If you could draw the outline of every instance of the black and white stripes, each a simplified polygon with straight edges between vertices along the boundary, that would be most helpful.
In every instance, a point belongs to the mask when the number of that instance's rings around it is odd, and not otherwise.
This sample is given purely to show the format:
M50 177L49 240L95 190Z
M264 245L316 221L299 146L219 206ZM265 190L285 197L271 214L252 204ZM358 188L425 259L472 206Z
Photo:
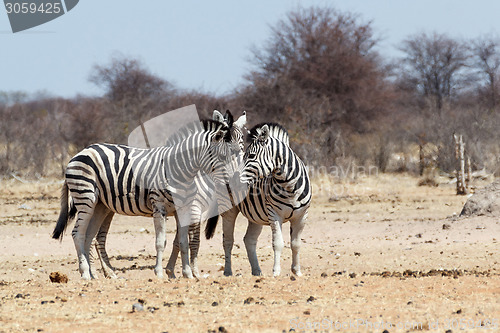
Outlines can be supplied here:
M194 179L198 171L209 175L215 183L224 183L228 178L224 164L228 162L232 155L240 150L238 143L232 142L229 127L220 122L207 120L190 124L177 132L164 147L149 149L139 149L121 145L97 144L88 147L78 154L69 162L66 172L66 180L63 190L61 213L53 234L53 238L60 238L71 216L76 215L75 226L72 233L78 257L80 273L84 279L90 279L89 251L92 240L106 220L109 223L114 213L137 216L153 216L155 225L157 258L155 273L162 277L162 255L165 244L165 226L166 216L176 214L178 218L179 241L183 266L183 276L192 277L192 272L188 260L188 243L187 232L190 224L199 223L204 204L196 194L197 188ZM68 198L71 204L68 208Z
M256 125L250 132L248 137L249 145L246 149L244 159L244 166L240 179L244 182L249 184L248 192L235 192L234 195L244 195L244 198L236 198L240 202L234 210L223 215L224 225L225 275L231 275L231 252L233 244L233 237L234 225L238 209L248 220L248 227L244 240L252 270L252 274L257 275L261 273L256 254L256 244L263 225L270 225L272 229L272 239L275 258L273 272L275 276L280 274L280 257L283 246L282 224L287 221L291 222L290 230L292 254L292 272L300 276L299 250L301 242L300 236L305 224L312 193L307 170L304 164L289 146L289 139L288 134L284 128L276 124L269 123Z

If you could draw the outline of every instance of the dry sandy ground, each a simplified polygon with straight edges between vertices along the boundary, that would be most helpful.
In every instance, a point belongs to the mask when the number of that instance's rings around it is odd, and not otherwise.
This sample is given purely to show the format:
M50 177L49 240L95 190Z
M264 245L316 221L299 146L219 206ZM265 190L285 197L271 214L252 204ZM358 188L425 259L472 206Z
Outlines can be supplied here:
M236 229L236 244L233 261L235 277L223 277L222 231L220 225L213 240L202 242L199 264L204 278L197 280L157 280L154 275L154 231L152 219L115 216L106 247L119 276L117 280L100 279L89 282L80 280L77 270L76 256L69 230L61 243L49 238L59 211L60 180L23 184L15 180L0 180L0 332L26 331L61 332L73 331L92 332L164 332L219 332L294 331L395 332L435 331L500 332L500 219L488 217L461 219L455 218L467 198L454 195L454 186L442 184L438 187L417 187L417 179L407 176L382 175L361 179L353 184L323 183L316 181L313 202L301 252L303 277L295 279L290 272L290 248L286 245L282 258L282 277L272 278L271 231L265 228L259 242L259 254L264 277L252 277L242 240L247 223L240 217ZM69 283L50 283L49 274L56 271L67 274ZM173 238L173 220L170 221L166 258ZM132 311L133 304L143 302L144 311ZM287 223L284 227L285 242L289 241Z

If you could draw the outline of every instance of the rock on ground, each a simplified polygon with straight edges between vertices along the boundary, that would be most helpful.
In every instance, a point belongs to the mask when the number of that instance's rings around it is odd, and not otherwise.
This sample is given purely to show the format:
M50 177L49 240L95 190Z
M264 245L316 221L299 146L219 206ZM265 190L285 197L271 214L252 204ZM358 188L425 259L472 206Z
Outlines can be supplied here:
M498 180L483 188L478 190L468 199L463 208L459 216L477 216L484 215L498 217L500 216L500 180Z

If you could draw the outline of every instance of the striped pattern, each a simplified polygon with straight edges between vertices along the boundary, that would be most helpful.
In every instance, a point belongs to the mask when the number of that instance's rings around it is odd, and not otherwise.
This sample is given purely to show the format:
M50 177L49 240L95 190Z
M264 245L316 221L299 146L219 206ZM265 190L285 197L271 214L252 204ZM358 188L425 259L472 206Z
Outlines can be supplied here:
M273 271L275 276L280 274L280 257L283 246L282 227L283 222L290 221L291 246L292 250L292 272L300 276L299 250L301 243L300 236L306 221L308 209L310 205L312 192L308 174L305 165L289 146L289 137L287 131L278 124L269 123L256 125L250 132L248 137L249 145L246 150L244 158L245 162L241 178L245 182L251 184L246 192L238 192L233 194L242 201L237 205L237 210L223 214L224 224L224 245L226 262L224 274L231 275L231 253L234 240L233 235L235 219L239 210L248 220L248 228L244 239L253 275L261 275L261 270L259 266L256 254L256 244L263 225L270 225L272 229L273 247L275 257Z
M208 189L204 192L212 198L208 208L203 212L202 221L204 221L211 215L206 224L205 234L207 239L212 238L217 224L218 214L230 210L233 206L227 190L226 186L217 186L207 178L196 178L198 186ZM226 165L227 175L232 175L240 168L234 163L238 163L242 160L244 145L244 137L243 130L246 124L246 111L234 122L230 113L219 119L230 128L231 138L231 142L237 143L240 150L240 154L234 154L230 163ZM199 277L199 271L197 265L197 255L199 250L200 238L200 223L190 225L189 232L190 264L196 277ZM179 252L179 247L177 233L166 269L169 278L175 278L174 269ZM214 111L214 119L216 119L216 111Z
M152 149L139 149L121 145L97 144L88 147L78 154L69 162L66 172L66 181L63 191L61 214L53 234L53 238L61 238L68 221L74 215L78 216L72 233L79 261L79 268L83 278L89 280L92 276L89 265L89 251L92 239L99 232L99 252L105 251L104 246L107 229L114 213L135 216L153 216L155 225L157 258L155 273L162 277L162 255L165 245L165 231L166 215L179 215L178 229L184 276L193 277L188 260L188 226L193 223L199 223L205 202L196 194L198 189L194 180L199 171L210 175L214 182L225 182L228 176L223 165L228 162L232 154L239 151L239 145L231 143L231 135L228 127L221 122L208 121L196 122L186 126L169 139L166 146ZM72 205L68 207L68 194L64 191L69 191ZM104 230L99 231L102 225Z

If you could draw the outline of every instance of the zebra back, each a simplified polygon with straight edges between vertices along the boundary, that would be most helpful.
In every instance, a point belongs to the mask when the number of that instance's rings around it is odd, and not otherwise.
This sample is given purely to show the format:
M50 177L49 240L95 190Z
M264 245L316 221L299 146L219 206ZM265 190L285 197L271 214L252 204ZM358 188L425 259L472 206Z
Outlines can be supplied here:
M251 143L259 137L259 130L265 125L267 125L269 132L269 136L279 140L288 146L289 146L289 136L288 132L282 125L275 123L261 123L254 126L249 132L247 138L247 142Z

